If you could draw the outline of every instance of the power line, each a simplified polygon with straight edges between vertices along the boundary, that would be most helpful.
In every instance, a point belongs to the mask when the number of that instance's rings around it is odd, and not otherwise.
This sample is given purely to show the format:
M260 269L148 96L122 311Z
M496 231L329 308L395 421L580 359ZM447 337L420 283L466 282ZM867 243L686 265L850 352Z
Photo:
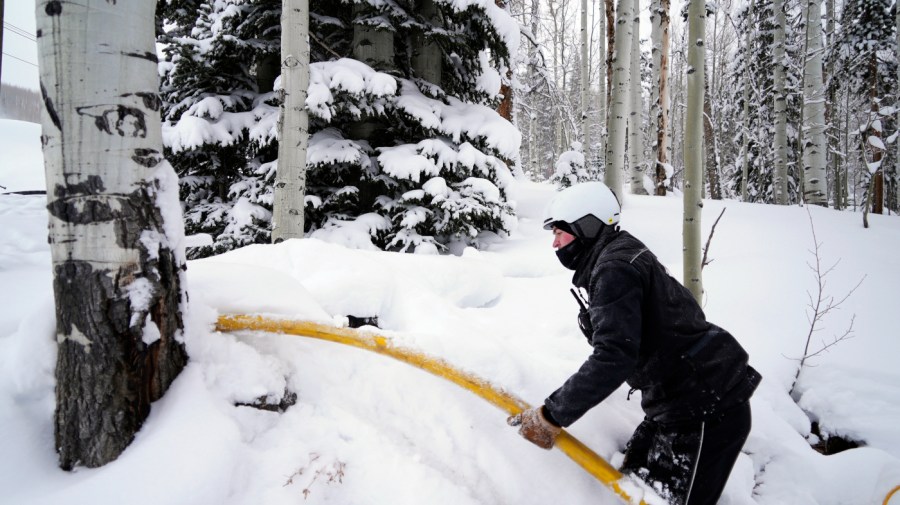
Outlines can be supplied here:
M34 63L25 60L21 58L17 57L3 51L2 55L12 58L35 67L38 67L38 65Z
M13 33L21 36L33 42L36 42L36 37L35 35L8 22L4 21L3 23L3 27Z

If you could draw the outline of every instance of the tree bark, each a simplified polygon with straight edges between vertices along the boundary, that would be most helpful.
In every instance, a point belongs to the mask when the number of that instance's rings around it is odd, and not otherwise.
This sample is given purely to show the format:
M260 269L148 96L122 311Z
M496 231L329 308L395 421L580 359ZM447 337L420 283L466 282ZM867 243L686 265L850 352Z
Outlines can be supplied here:
M604 181L609 188L621 199L623 195L623 182L625 171L626 156L625 146L629 101L629 91L631 74L630 59L633 19L632 6L632 0L618 0L617 11L617 23L615 41L614 76L610 111L608 123L608 140Z
M784 0L773 0L773 8L776 18L776 26L773 46L774 64L774 98L775 130L774 141L775 157L774 180L774 195L775 203L782 205L788 204L787 138L787 117L785 87L785 71L784 67L785 51L785 24L786 26Z
M706 8L704 0L691 0L688 15L688 40L692 42L688 45L687 98L684 134L684 187L683 206L684 210L683 231L683 266L684 284L691 292L697 301L701 303L703 290L701 271L701 217L703 204L701 199L703 152L703 113L705 73L704 69L705 55L705 24Z
M868 142L867 143L873 154L872 159L873 164L877 163L878 167L872 175L872 179L870 188L871 212L874 214L883 214L884 195L883 178L884 171L883 162L884 150ZM871 104L868 137L875 137L880 140L882 136L882 127L874 128L876 120L880 126L880 118L879 107L877 99L877 69L878 63L874 51L870 58L870 73L873 77L870 89L870 102Z
M36 6L39 59L43 100L42 123L49 220L49 240L53 265L58 350L56 372L55 442L61 468L68 470L79 464L94 468L116 459L132 440L150 411L151 402L161 397L188 360L182 344L182 310L186 301L182 286L185 265L182 224L176 175L162 154L154 16L155 2L116 2L89 0L79 3L42 0Z
M588 62L588 38L587 34L588 0L582 0L581 3L581 117L581 139L583 147L581 151L587 155L589 151L588 118L589 105L588 92L590 85L590 76Z
M306 165L309 131L308 114L305 103L309 85L309 47L308 43L309 13L308 0L283 0L281 23L282 27L281 44L282 97L278 162L274 192L272 239L273 243L304 237L304 217L306 182Z
M631 190L633 194L639 194L644 195L648 194L644 187L642 166L644 162L644 146L642 129L642 115L643 109L642 100L640 70L640 38L639 34L640 22L639 0L633 0L633 14L630 64L631 74L629 95L630 100L628 128L629 134L629 149Z
M749 201L748 185L749 169L749 129L750 125L749 112L749 106L751 82L750 64L746 62L744 74L743 97L742 126L742 134L741 201L745 202ZM751 35L754 31L748 28L745 35L744 52L749 56L751 48ZM748 27L753 25L754 0L750 0L747 17L748 21Z
M804 73L804 95L803 120L805 133L803 154L804 186L804 195L806 203L827 207L828 199L826 169L827 165L827 140L825 132L825 86L823 74L823 48L821 17L821 0L807 0L806 11L807 25L807 55Z
M598 0L598 4L603 14L599 16L599 48L598 52L599 58L599 75L598 84L599 88L598 99L599 103L598 110L598 115L601 132L600 130L598 137L598 150L601 156L605 156L606 148L606 138L607 134L605 127L607 120L608 103L607 86L607 62L605 8L606 0Z
M667 191L669 157L668 152L670 143L669 126L669 93L668 84L669 62L669 12L670 4L669 0L654 0L651 15L652 28L651 35L653 50L653 76L651 86L652 92L651 103L653 110L650 115L651 124L656 125L652 158L655 162L654 179L655 192L656 196L665 196Z

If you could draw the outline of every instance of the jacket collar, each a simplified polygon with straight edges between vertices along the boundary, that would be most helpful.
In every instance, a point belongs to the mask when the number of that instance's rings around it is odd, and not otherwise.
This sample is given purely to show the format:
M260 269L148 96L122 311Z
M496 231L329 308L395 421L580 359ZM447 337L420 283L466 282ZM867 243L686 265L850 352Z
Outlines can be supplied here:
M589 285L590 277L596 259L607 245L620 235L620 230L618 226L608 226L604 225L601 229L600 233L591 246L588 252L584 255L573 276L572 283L578 287L588 289Z

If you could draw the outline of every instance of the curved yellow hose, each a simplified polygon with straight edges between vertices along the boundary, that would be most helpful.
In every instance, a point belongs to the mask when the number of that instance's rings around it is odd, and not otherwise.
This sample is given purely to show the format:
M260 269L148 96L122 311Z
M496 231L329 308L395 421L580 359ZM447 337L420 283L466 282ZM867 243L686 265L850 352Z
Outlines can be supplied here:
M395 346L389 338L370 332L330 326L311 322L270 319L258 316L238 315L223 315L218 318L217 329L221 332L248 330L304 336L343 344L364 349L394 358L448 380L476 394L511 415L515 415L530 407L526 402L474 375L457 369L445 361L413 350ZM566 431L562 431L555 445L572 460L627 502L645 504L643 500L635 502L622 488L619 482L624 476L602 458Z
M900 485L898 485L893 488L886 496L884 500L883 505L888 505L889 502L891 497L898 491L900 491Z

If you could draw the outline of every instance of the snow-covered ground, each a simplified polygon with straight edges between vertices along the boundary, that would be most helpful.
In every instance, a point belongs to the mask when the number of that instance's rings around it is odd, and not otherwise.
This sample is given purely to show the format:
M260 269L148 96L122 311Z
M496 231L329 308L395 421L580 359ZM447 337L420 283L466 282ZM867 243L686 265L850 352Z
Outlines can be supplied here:
M476 504L617 503L615 497L558 451L545 452L525 442L505 422L506 415L468 392L407 365L352 348L290 336L215 333L211 327L218 313L255 313L342 323L345 315L378 316L381 327L399 343L444 359L536 404L557 387L590 352L575 324L576 304L568 292L570 276L552 255L550 234L540 229L540 214L554 188L520 181L509 189L518 206L518 226L509 239L480 252L469 248L460 256L411 255L357 250L315 239L246 248L189 264L190 309L185 340L192 361L153 411L132 445L118 460L100 469L58 470L53 447L54 313L43 196L0 195L0 493L8 504L266 504L327 503L350 504ZM728 208L715 231L704 275L707 317L736 334L765 378L752 401L754 428L720 502L726 504L879 504L900 480L900 336L896 328L900 218L870 215L871 229L862 229L860 215L818 208L780 207L708 200L704 214L704 237L722 208ZM681 274L681 202L678 198L627 197L622 225L647 243L677 279ZM854 337L831 348L800 375L799 406L787 394L806 340L808 293L814 295L812 218L824 267L838 263L827 277L826 294L841 299L863 279L859 288L821 323L813 347L842 334L853 320ZM622 388L572 427L572 433L604 457L618 463L623 445L642 416L638 401ZM0 184L11 190L42 189L39 127L24 123L0 120ZM864 441L866 446L826 457L810 449L808 438L811 420L818 420L824 431ZM277 399L286 388L298 394L297 404L280 414L234 405L268 395Z

